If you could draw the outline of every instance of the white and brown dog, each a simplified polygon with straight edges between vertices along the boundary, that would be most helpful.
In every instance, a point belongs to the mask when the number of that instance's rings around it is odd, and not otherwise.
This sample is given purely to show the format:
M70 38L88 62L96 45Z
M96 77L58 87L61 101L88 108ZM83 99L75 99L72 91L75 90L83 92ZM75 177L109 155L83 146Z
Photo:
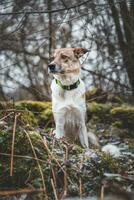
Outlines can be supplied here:
M82 146L87 148L89 144L88 138L92 144L98 145L98 140L96 136L92 133L87 131L85 120L86 113L85 92L85 87L84 83L80 78L81 65L80 64L79 58L87 52L87 50L83 48L63 48L61 49L56 49L54 53L54 59L48 66L49 73L53 73L54 79L51 84L52 94L52 108L54 116L56 127L55 134L57 138L61 138L65 137L70 139L74 141L77 139L79 139Z

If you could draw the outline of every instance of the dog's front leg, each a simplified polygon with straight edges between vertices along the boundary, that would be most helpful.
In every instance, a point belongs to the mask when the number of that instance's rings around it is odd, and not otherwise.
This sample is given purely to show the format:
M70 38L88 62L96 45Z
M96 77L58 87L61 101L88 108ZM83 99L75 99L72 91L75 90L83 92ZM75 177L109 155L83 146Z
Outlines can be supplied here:
M62 138L65 136L64 130L64 126L62 124L58 123L56 123L56 126L55 135L57 139Z
M87 147L88 148L89 147L88 138L87 129L85 124L81 124L79 130L79 136L80 142L83 147Z
M65 132L64 127L65 123L64 116L60 115L60 116L57 114L54 116L56 125L56 130L54 131L56 138L59 138L57 139L62 138L65 136Z

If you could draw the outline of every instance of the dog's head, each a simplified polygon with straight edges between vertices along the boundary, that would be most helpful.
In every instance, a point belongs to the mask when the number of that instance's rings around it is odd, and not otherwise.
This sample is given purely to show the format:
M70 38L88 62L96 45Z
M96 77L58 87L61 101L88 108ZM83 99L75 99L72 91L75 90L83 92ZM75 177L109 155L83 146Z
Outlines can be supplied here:
M48 66L49 73L60 75L71 73L78 74L80 73L80 68L81 68L79 60L79 58L85 54L85 53L89 51L83 48L62 48L60 49L56 49L54 53L54 57L53 60Z

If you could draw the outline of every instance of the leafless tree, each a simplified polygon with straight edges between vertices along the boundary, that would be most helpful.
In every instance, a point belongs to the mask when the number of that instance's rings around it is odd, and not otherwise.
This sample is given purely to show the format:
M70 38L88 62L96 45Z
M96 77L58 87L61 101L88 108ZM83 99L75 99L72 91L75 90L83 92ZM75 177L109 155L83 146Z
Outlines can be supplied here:
M50 100L50 91L49 86L51 79L47 72L47 66L54 49L62 47L69 47L82 46L91 50L81 62L84 63L83 72L83 77L88 87L92 85L97 87L101 87L107 90L111 90L125 93L129 91L134 96L134 41L134 5L133 1L123 0L87 0L83 1L57 0L27 0L29 1L15 0L11 1L7 0L3 1L1 0L0 3L1 10L0 15L0 41L1 64L0 68L1 76L0 83L1 87L0 92L1 96L5 99L7 95L7 92L13 95L14 88L18 91L22 90L26 91L24 98L30 94L30 98L41 100Z

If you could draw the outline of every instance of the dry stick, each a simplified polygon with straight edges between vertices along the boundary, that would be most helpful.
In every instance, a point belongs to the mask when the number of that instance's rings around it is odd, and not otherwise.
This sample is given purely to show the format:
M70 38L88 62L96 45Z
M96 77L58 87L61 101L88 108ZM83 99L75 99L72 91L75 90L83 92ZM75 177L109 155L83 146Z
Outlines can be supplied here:
M51 169L54 183L55 187L57 188L56 178L55 173L53 166L51 166ZM55 143L55 138L53 138L52 145L52 154L53 152L54 145ZM52 158L49 154L50 163L52 163Z
M64 179L64 196L67 196L67 189L68 191L67 184L67 170L66 166L68 157L68 149L66 145L65 147L65 151L66 149L65 154L65 166Z
M80 174L79 181L79 194L81 199L83 195L83 190L82 187L83 189L82 184L82 178ZM84 159L84 155L81 160L80 169L81 170L83 165Z
M50 150L47 144L47 141L45 137L42 139L42 136L41 139L48 153L49 155L50 153L51 159L53 159L54 160L63 172L64 174L65 172L65 171L62 167L58 161L53 155ZM72 184L72 182L68 177L68 179Z
M49 164L50 164L50 168L52 173L52 177L54 178L52 180L51 183L52 183L53 180L53 184L52 187L54 187L54 191L56 193L56 196L57 196L57 191L56 191L56 188L57 188L57 183L56 183L56 176L55 176L55 171L54 171L53 166L51 166L52 163L52 157L50 156L50 154L48 156L49 156L49 159L50 161ZM54 185L54 186L53 186Z
M52 157L49 155L51 154L47 155L49 156L51 171L52 171L52 175L53 179L52 179L54 186L56 195L57 197L57 189L56 191L57 186L55 172L53 166L51 166L52 162ZM53 140L53 147L54 145L54 138ZM52 151L53 153L53 150Z
M45 200L49 199L48 198L47 194L46 189L44 178L44 177L41 166L38 160L38 158L34 149L34 146L33 145L30 137L26 130L23 131L25 132L31 146L34 156L36 159L37 163L40 173L42 180L43 187L44 189L45 196Z
M13 156L17 158L23 158L27 159L38 160L40 162L45 163L47 162L41 159L37 159L34 157L28 156L18 155L14 154ZM0 155L10 157L11 155L12 154L2 153L0 151Z
M80 174L79 179L79 193L81 199L82 197L82 193L83 195L82 188L82 179ZM83 163L84 158L82 156L80 166L80 170L81 170Z
M2 196L6 196L15 195L23 193L29 193L40 192L44 192L44 189L40 188L41 189L34 189L24 188L26 189L13 190L9 190L5 191L4 189L4 191L0 191L0 195Z
M51 183L53 190L55 198L55 200L58 200L57 194L56 190L55 185L52 178L51 179Z
M56 179L55 172L52 166L51 172L52 170L52 174L55 187L57 187Z
M79 181L79 193L81 199L82 197L82 180L80 176Z
M85 102L91 102L95 100L99 99L107 95L105 94L101 95L100 95L96 97L90 99Z
M19 113L15 115L13 127L13 131L12 140L11 153L10 167L10 176L13 176L13 168L14 154L14 149L15 137L16 127L17 121L17 117L21 114Z
M2 121L8 117L9 116L15 113L13 112L10 113L0 119L0 121Z
M102 185L101 190L100 200L104 200L104 185Z
M54 160L63 172L64 173L64 177L66 177L66 181L64 178L64 184L66 189L67 187L67 178L68 180L71 184L73 184L69 177L67 177L66 172L62 167L56 158L54 157L47 144L47 141L44 135L44 138L43 138L40 136L43 143L48 153L48 154L51 158L52 159ZM66 156L67 157L68 157L67 153ZM55 178L55 173L54 176Z

